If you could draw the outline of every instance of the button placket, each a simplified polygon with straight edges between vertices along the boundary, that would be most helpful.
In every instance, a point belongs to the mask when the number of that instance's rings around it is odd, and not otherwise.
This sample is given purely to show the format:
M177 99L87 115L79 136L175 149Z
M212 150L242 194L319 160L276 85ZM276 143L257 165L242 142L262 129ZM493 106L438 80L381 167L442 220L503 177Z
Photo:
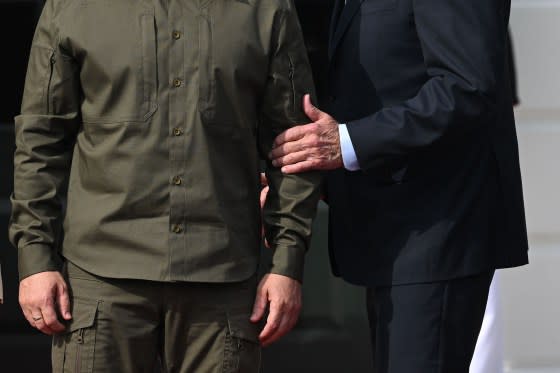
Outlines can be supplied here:
M168 178L169 195L170 199L169 234L170 251L169 255L171 277L175 279L183 278L185 267L184 259L187 236L187 203L189 188L188 182L189 175L186 163L187 143L191 129L185 105L188 100L189 87L185 47L192 33L188 28L188 22L193 15L186 12L183 2L169 1L167 10L168 22L165 32L167 41L169 58L166 72L167 82L169 89L169 107L168 132L170 148L169 158L171 162Z

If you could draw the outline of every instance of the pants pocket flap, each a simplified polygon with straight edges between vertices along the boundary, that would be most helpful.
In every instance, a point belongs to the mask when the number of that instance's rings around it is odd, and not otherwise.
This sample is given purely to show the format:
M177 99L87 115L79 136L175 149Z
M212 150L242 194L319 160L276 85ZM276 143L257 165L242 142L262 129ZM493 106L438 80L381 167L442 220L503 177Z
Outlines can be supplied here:
M251 322L247 314L236 316L238 315L233 315L228 316L228 324L230 335L236 338L248 341L254 343L259 344L258 334L259 336L259 325Z
M80 300L75 300L73 305L72 312L72 319L68 323L67 327L66 332L73 332L77 330L82 329L89 328L93 326L95 322L99 302L86 301Z

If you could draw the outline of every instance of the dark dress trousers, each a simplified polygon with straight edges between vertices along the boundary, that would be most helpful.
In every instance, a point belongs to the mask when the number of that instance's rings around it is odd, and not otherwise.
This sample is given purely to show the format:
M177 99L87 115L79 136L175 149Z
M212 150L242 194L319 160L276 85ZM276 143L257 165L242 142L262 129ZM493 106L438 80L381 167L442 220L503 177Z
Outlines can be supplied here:
M326 196L329 206L329 244L333 271L348 282L368 287L368 308L372 331L377 373L467 372L484 312L490 282L495 269L525 265L528 247L512 100L508 36L509 0L349 0L337 0L332 19L329 47L328 94L320 105L340 122L346 124L361 169L357 171L335 170L327 176Z

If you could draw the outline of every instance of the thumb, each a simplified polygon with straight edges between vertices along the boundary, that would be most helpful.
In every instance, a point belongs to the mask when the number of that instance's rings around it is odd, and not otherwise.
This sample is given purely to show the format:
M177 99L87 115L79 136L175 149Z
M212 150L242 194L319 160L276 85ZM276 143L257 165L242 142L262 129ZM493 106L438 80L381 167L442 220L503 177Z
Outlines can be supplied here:
M262 285L258 287L252 314L250 320L255 323L259 321L263 318L267 305L267 301L268 297L267 294L267 290Z
M311 103L311 98L309 94L305 94L307 95L304 95L303 104L304 111L311 121L315 122L319 120L321 116L321 111L317 108Z
M268 186L268 181L265 173L260 173L260 180L261 186L266 187L264 186Z
M72 317L70 311L70 302L68 292L64 286L60 286L59 289L57 302L59 306L59 311L65 320L70 320Z
M263 208L266 202L267 196L269 191L269 187L267 186L261 190L260 197L260 205L261 209Z

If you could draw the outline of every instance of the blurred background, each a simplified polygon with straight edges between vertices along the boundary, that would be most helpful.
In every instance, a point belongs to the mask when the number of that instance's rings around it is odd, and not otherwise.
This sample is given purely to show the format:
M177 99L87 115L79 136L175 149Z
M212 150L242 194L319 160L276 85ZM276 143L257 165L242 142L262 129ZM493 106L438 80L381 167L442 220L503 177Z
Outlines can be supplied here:
M560 164L560 28L560 0L512 0L511 31L520 104L515 108L517 125L530 245L530 266L500 272L499 302L504 344L504 362L507 373L560 373ZM300 321L292 333L272 347L265 349L263 373L307 373L311 372L334 373L371 373L371 360L363 290L345 283L331 275L328 261L326 231L326 206L321 204L311 248L307 259L304 286L304 308ZM13 118L19 111L31 38L44 0L0 0L0 33L2 40L0 122L0 255L4 284L4 304L0 305L0 372L50 372L50 338L40 334L29 326L21 314L17 300L17 253L7 240L7 226L10 210L9 197L12 187L14 139ZM302 25L318 91L323 91L328 27L333 0L295 0ZM263 263L269 258L264 248Z

